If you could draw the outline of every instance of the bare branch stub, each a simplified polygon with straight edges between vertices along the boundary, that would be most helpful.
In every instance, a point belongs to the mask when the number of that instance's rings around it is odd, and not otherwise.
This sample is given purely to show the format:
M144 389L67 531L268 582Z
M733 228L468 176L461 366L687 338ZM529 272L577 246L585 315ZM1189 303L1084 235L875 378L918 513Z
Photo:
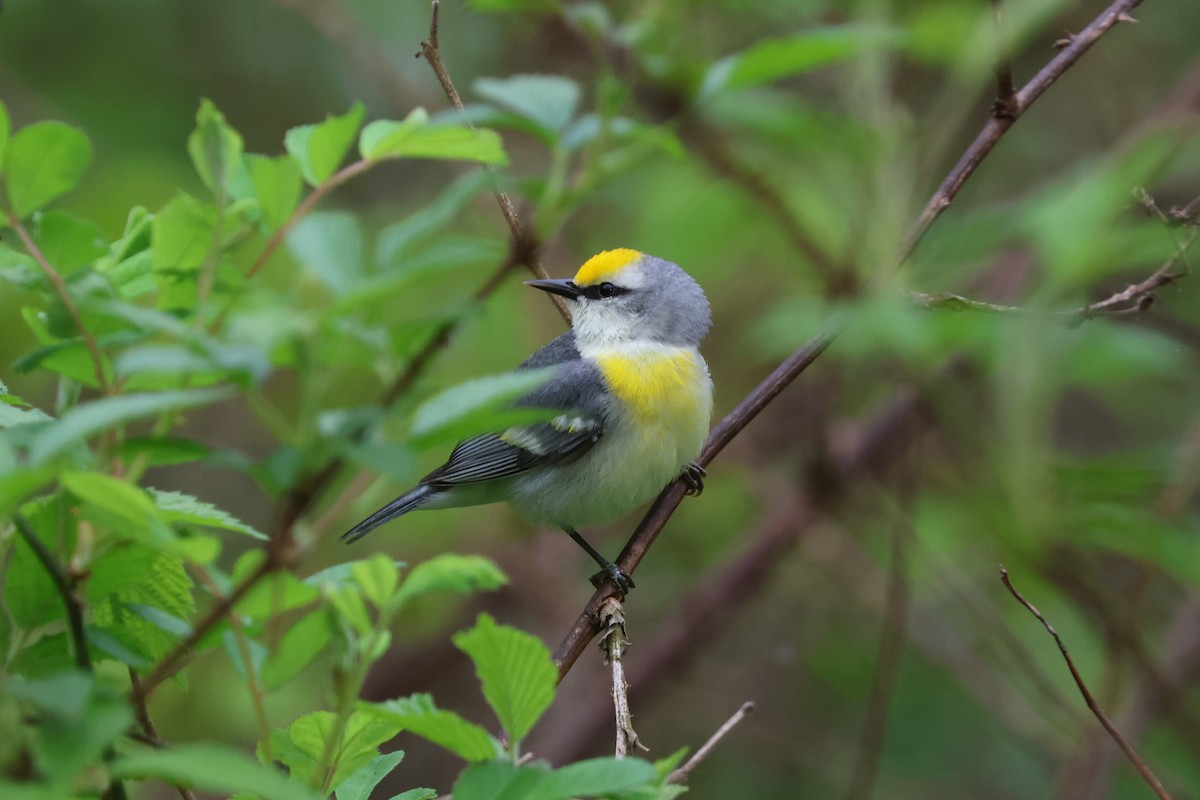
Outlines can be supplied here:
M684 784L690 775L711 753L721 740L750 714L755 710L755 703L747 701L704 743L688 761L669 775L667 782L673 784Z
M1147 784L1161 800L1171 800L1171 796L1157 777L1114 725L1094 698L1076 667L1061 637L1041 612L1015 589L1005 568L1001 565L999 569L1001 581L1012 596L1038 620L1055 641L1080 692L1089 708L1104 728L1124 753Z

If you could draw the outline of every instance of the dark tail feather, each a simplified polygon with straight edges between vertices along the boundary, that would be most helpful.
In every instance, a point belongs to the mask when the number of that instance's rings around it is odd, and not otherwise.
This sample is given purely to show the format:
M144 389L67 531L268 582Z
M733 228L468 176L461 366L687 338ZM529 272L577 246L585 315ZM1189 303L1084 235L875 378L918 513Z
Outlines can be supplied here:
M350 544L360 539L376 528L388 522L393 519L417 508L432 496L436 492L432 487L422 484L405 494L395 499L359 523L340 537L341 541Z

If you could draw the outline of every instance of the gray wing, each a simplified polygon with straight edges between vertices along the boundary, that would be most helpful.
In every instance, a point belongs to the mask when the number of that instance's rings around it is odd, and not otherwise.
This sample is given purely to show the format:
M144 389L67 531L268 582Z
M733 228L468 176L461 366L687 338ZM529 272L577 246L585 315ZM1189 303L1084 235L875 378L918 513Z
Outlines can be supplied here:
M517 371L540 368L565 362L579 360L581 356L576 345L575 335L572 331L568 330L535 352L517 367Z
M562 409L562 414L549 421L511 428L500 433L483 434L463 441L454 449L447 463L427 475L420 483L438 487L498 479L518 474L534 468L569 463L586 453L603 435L605 388L599 371L595 365L576 359L561 359L554 378L516 401L516 406ZM560 337L522 364L523 369L546 366L546 362L529 364L564 337ZM574 349L573 338L567 344Z

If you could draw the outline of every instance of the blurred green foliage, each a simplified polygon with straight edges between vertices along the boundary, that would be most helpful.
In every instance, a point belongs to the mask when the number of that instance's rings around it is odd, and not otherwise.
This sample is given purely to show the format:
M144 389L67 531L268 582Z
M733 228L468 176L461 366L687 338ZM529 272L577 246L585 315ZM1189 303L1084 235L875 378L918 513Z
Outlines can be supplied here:
M656 756L701 741L746 698L760 705L690 780L695 797L890 796L1142 797L1147 792L1086 712L1049 639L994 579L998 562L1061 631L1094 692L1170 787L1200 786L1197 631L1200 323L1187 263L1200 187L1196 92L1200 6L1146 4L1138 26L1119 25L1022 117L897 274L896 256L910 222L989 114L996 58L1010 52L1018 85L1052 56L1055 39L1088 23L1100 6L1051 0L1005 1L999 29L991 5L948 2L578 2L487 0L443 5L440 47L467 108L450 110L426 62L410 58L428 34L429 5L368 0L221 0L213 2L10 0L0 13L0 532L0 759L4 797L165 795L167 785L244 797L670 798L681 752L657 762L608 759L612 709L600 660L586 655L559 689L547 649L586 601L585 566L562 536L533 533L490 507L420 515L347 554L334 535L414 480L461 436L526 420L504 404L530 385L501 372L562 329L552 309L519 288L520 257L489 194L497 186L512 195L550 273L565 276L594 251L626 245L680 262L707 288L717 323L706 347L723 413L832 316L849 326L827 354L714 463L704 498L684 503L647 562L630 601L634 713ZM1067 325L1054 313L1114 294L1178 256L1178 285L1159 287L1144 313ZM917 396L920 432L891 431L896 452L855 465L888 413ZM1024 310L1007 316L917 306L907 292L952 292ZM791 540L750 582L722 582L780 524ZM722 612L681 641L691 598L722 587ZM821 522L779 514L800 499L822 511ZM204 615L243 586L229 614ZM899 641L894 675L883 642Z

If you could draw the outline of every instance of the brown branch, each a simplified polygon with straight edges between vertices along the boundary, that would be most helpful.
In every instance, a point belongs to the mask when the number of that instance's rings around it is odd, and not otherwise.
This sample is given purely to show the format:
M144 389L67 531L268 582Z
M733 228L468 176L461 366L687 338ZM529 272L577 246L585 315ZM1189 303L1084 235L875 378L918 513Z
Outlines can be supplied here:
M135 714L142 731L139 739L156 748L161 748L169 746L160 736L156 726L150 716L145 696L141 694L139 678L136 671L131 666L128 671L131 683L132 690L131 694L136 698L135 707ZM196 800L194 793L185 785L179 784L175 786L182 800Z
M667 781L671 784L684 784L692 772L706 759L725 736L755 710L754 702L747 701L704 743L688 761L669 775Z
M518 262L526 266L536 278L545 279L549 276L537 257L538 244L534 237L524 230L511 199L500 187L498 173L492 165L484 163L483 168L490 177L493 187L493 194L511 234L513 251ZM439 0L432 0L432 7L429 37L421 43L418 57L423 56L430 65L452 106L459 111L464 110L464 104L441 58L439 42L439 28L440 6ZM547 293L547 297L551 300L564 320L570 325L572 315L561 297ZM467 127L473 127L468 120Z
M12 515L12 520L18 532L47 573L61 598L65 607L70 638L74 651L74 659L77 666L84 671L92 670L85 628L82 602L76 594L73 582L66 572L56 561L24 515L18 512Z
M1001 581L1007 589L1043 626L1055 641L1080 692L1089 708L1104 728L1125 754L1146 783L1161 800L1171 800L1171 796L1151 770L1110 720L1094 698L1082 678L1060 636L1040 611L1020 594L1011 583L1007 570L1001 565L1000 570Z
M1050 86L1078 61L1089 48L1140 4L1143 0L1117 0L1081 31L1026 84L1015 95L1011 118L994 117L989 120L932 196L907 234L901 247L899 262L907 261L932 224L951 203L963 186L1008 130Z
M52 285L56 294L65 307L89 353L94 367L98 384L106 395L115 394L115 388L109 380L104 367L104 357L97 341L85 324L80 311L70 294L62 275L49 261L20 219L12 213L7 213L7 224L15 231L26 250Z

